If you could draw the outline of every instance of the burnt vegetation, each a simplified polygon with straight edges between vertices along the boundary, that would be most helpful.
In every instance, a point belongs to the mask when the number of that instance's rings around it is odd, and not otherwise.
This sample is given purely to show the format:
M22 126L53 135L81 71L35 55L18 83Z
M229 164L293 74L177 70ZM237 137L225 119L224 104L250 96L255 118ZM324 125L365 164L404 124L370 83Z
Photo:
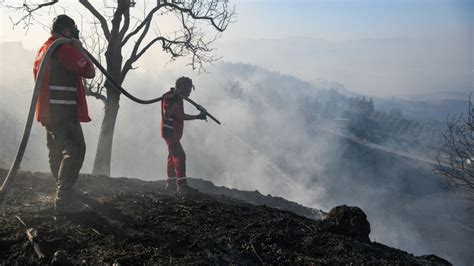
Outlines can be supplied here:
M54 219L52 207L53 179L47 174L23 172L4 202L0 219L0 261L5 264L62 263L153 263L244 264L294 264L327 264L342 263L371 264L450 265L447 261L433 255L417 257L369 240L370 226L364 213L357 207L340 206L334 209L322 220L305 218L288 211L268 207L264 205L256 206L230 196L202 194L179 196L164 193L162 181L147 182L134 179L84 175L78 184L78 198L96 209L93 213ZM33 227L37 233L33 241L29 241L24 231ZM38 257L38 246L44 255L43 259ZM208 190L212 190L211 184L202 183ZM1 176L6 174L2 169Z
M455 194L459 198L474 202L474 108L471 97L469 99L468 113L450 116L447 121L447 129L443 136L444 139L443 144L437 156L438 166L435 171L446 178L447 185ZM472 223L469 230L474 231Z

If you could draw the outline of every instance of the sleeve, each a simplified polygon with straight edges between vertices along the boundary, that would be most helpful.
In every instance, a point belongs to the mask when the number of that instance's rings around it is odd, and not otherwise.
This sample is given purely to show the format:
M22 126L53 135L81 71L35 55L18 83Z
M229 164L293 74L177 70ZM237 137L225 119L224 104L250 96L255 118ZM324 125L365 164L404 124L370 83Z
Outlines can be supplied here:
M81 52L75 47L69 44L64 44L59 47L56 53L56 56L61 63L65 66L65 68L77 75L81 76L90 68L91 64Z

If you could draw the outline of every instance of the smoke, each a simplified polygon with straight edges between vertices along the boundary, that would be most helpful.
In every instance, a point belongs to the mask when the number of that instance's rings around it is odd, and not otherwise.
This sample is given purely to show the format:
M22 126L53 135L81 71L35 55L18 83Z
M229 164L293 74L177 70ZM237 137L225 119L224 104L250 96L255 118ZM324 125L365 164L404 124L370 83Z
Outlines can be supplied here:
M140 73L134 73L129 80L137 80L136 86L143 86L137 93L151 97L171 86L176 78L182 75L189 75L193 78L197 88L191 96L221 120L222 127L212 122L192 121L186 122L182 143L187 155L188 175L210 180L219 185L246 190L258 190L262 193L286 198L314 208L328 210L337 205L345 204L360 206L367 214L372 227L371 239L420 255L435 253L457 264L466 264L473 259L469 249L473 242L473 234L463 229L462 224L471 221L467 204L453 200L443 186L443 180L433 174L430 165L426 165L360 146L330 134L323 129L330 127L321 121L311 123L305 118L302 103L306 98L319 99L329 98L322 90L307 83L281 74L242 64L220 64L211 70L212 75L204 75L169 70L153 77ZM159 137L160 112L158 107L136 107L124 100L120 121L141 121L126 137L135 144L121 144L124 152L136 151L131 157L140 158L141 162L131 159L140 167L130 167L126 163L114 168L118 173L147 179L164 178L165 172L166 149ZM198 113L191 105L185 105L186 112L192 114ZM147 145L136 145L136 138L142 138ZM122 156L115 150L116 162ZM117 132L127 132L127 128L120 128ZM147 79L147 84L138 82Z
M305 131L299 133L299 129L304 127L298 113L299 106L294 105L290 108L279 109L266 99L267 94L275 84L268 84L269 88L261 88L259 93L252 92L252 87L244 85L238 88L243 98L234 97L229 91L229 84L233 82L232 73L225 74L226 70L219 71L220 66L213 75L203 75L194 79L197 88L191 96L215 115L222 123L221 127L211 120L207 123L200 121L190 121L185 123L185 132L182 142L187 154L187 167L189 176L206 178L218 184L245 190L258 190L265 194L282 196L308 205L312 203L315 193L320 193L317 187L310 193L306 193L308 180L304 178L310 175L309 170L294 164L293 168L301 168L297 172L289 173L276 161L281 160L288 164L288 158L278 158L285 150L292 153L298 164L305 165L307 159L315 158L309 154L312 149L324 149L315 142L313 147L307 150L301 145L307 141L306 148L312 140ZM125 160L133 164L113 164L114 175L136 176L145 179L165 178L166 147L158 134L161 116L159 106L138 106L127 101L122 101L120 118L117 123L117 132L115 142L120 144L114 146L114 162ZM131 75L127 87L137 89L136 93L144 98L156 96L165 91L172 86L176 78L187 73L167 71L151 78L145 74L138 72ZM193 115L198 112L191 105L185 104L185 111ZM138 81L147 79L146 88L142 82L133 83L133 79ZM314 160L312 163L315 168L321 162ZM215 76L220 76L219 81L215 81ZM276 128L278 128L278 134L274 134ZM253 83L250 76L248 82Z
M228 61L257 64L273 70L278 70L311 81L322 78L341 82L355 92L386 98L394 96L413 100L417 94L426 94L448 90L453 91L464 92L472 88L472 41L467 34L457 37L441 35L434 39L419 38L415 39L396 38L386 39L366 39L347 41L330 41L312 38L296 37L276 39L251 39L243 38L236 41L222 43L218 48Z
M324 130L330 126L317 119L311 120L306 116L317 108L303 103L307 99L318 99L325 104L328 97L323 90L333 87L317 87L292 77L243 64L220 64L210 68L211 74L198 74L181 69L170 69L162 71L137 70L130 73L124 85L134 95L146 99L157 97L173 86L176 79L183 75L192 77L197 88L190 96L223 122L221 127L212 121L186 121L182 143L187 155L187 176L206 179L220 185L247 190L254 190L295 201L310 207L326 210L342 204L359 206L366 212L372 228L371 239L418 255L435 253L457 264L467 264L474 260L469 247L473 246L473 235L459 226L470 219L464 203L452 200L442 185L442 180L432 174L430 167L351 143ZM160 136L160 105L139 105L122 97L113 145L112 175L140 178L146 180L165 179L167 148ZM4 121L0 135L1 149L0 160L9 166L18 145L33 85L30 69L34 55L11 58L29 61L15 71L4 72L9 61L2 62L2 79L0 99L0 121ZM44 129L35 123L22 169L27 170L48 171ZM101 101L89 99L89 107L93 121L83 125L88 150L82 173L91 171L103 113ZM192 105L185 104L185 113L198 114ZM8 48L12 55L16 49Z

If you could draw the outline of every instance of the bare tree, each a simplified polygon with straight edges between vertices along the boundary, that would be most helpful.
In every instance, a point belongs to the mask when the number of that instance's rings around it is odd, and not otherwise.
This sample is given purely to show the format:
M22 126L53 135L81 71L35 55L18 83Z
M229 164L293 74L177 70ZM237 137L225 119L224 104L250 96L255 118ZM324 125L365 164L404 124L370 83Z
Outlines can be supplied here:
M213 55L211 45L227 27L235 16L234 9L228 6L228 0L166 0L142 1L138 4L132 0L99 1L79 0L80 5L87 11L87 18L93 17L93 27L95 31L90 32L88 36L83 35L87 48L100 57L104 55L107 72L121 85L130 71L134 69L133 65L154 45L159 44L164 52L168 53L173 61L177 57L189 56L190 60L189 65L194 69L202 70L204 65L220 59ZM87 84L87 93L104 102L105 112L100 134L93 170L93 174L110 175L111 155L115 124L119 108L120 93L115 90L112 84L100 76L92 82ZM14 25L23 25L26 29L36 23L35 14L42 9L57 12L55 8L60 1L56 0L47 1L41 0L25 0L22 6L14 6L3 3L4 7L15 9L21 14L20 18L12 21ZM159 18L165 15L174 16L176 23L173 32L165 34L160 30ZM203 31L208 26L216 35L210 36ZM103 2L104 6L100 7L98 3ZM129 52L125 58L124 52Z
M447 181L448 187L454 192L457 197L474 202L474 108L471 97L469 97L469 107L467 116L462 114L448 118L447 124L448 130L443 134L444 142L437 156L438 165L435 171L439 174L445 176Z

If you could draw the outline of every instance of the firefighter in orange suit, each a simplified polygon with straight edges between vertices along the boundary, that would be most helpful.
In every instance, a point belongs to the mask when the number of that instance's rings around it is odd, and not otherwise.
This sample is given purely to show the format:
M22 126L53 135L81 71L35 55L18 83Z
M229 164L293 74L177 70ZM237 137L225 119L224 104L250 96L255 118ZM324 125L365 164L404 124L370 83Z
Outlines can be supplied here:
M47 137L47 146L49 150L49 162L52 174L56 180L55 210L59 214L66 214L70 212L79 212L91 208L86 205L77 203L74 199L73 187L77 180L83 163L86 149L84 138L80 122L87 122L91 121L88 113L83 78L94 78L95 72L92 61L83 51L81 43L78 39L79 32L73 19L65 15L60 15L54 19L51 29L51 35L38 52L34 64L34 76L36 81L42 59L49 46L58 38L72 38L72 43L63 44L57 48L52 55L45 71L36 110L37 121L41 123L46 129Z

